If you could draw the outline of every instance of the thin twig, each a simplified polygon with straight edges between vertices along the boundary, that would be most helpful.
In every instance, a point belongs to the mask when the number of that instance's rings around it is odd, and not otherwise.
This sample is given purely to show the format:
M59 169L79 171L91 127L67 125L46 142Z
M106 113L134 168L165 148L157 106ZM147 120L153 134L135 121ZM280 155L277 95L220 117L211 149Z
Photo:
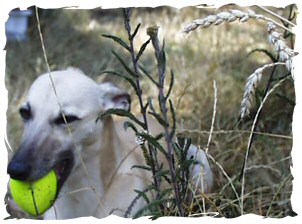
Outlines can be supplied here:
M111 185L113 181L119 170L128 157L139 147L137 146L136 146L132 148L122 159L118 165L115 169L115 170L110 179L106 187L104 188L107 189L111 186Z
M251 166L250 166L246 168L246 172L250 171L248 172L250 172L257 169L264 169L269 170L273 172L279 176L280 178L282 175L280 171L281 170L276 169L269 165L253 165Z
M292 34L295 34L292 30L275 21L269 18L264 19L268 22L270 22L274 24L280 28L281 28L287 31Z
M180 104L183 98L187 92L187 90L191 85L191 83L188 83L184 88L181 94L180 95L180 96L177 101L176 107L176 111L178 111Z
M207 155L209 148L212 137L212 136L214 129L214 125L216 116L217 100L217 90L216 81L214 80L213 82L214 96L213 110L212 119L211 125L210 132L208 139L207 145L205 151Z
M102 209L104 209L104 205L102 204L101 197L96 191L96 188L88 171L86 166L80 153L80 150L76 143L74 139L69 125L63 112L59 97L58 97L55 85L52 76L49 64L45 47L44 40L41 29L40 21L39 16L38 9L39 8L35 7L35 11L40 39L44 58L49 76L56 100L60 109L60 112L66 125L69 135L72 141L72 143L76 150L78 154L81 164L86 175L88 179L92 190L97 197L99 205Z
M90 187L86 187L78 189L77 189L63 194L58 197L57 200L66 196L67 196L81 192L86 191L92 191L94 190Z
M138 66L138 62L136 59L133 40L131 32L131 28L130 19L132 12L132 8L128 8L124 9L124 22L128 37L130 46L130 52L133 65L134 72L136 76L135 79L136 84L138 91L139 89L138 95L138 99L141 111L140 111L142 115L143 119L146 129L147 132L149 132L148 122L147 117L146 108L144 105L142 95L142 90L139 77ZM157 189L160 185L160 181L159 178L155 177L156 170L158 170L158 164L153 162L157 162L151 145L148 141L148 150L151 160L151 170L154 182L154 183Z
M155 51L155 56L157 61L158 77L158 84L159 82L158 91L158 97L159 105L162 115L164 121L167 125L169 122L168 116L167 112L168 110L166 105L167 99L164 92L165 78L165 60L164 43L162 49L158 37L158 26L154 26L147 29L147 33L150 37L152 42L153 47ZM165 140L168 152L168 161L171 180L173 187L175 195L175 199L178 210L179 210L180 216L184 216L184 211L182 206L179 192L179 188L177 184L176 176L175 171L173 165L173 154L172 137L169 131L169 126L166 125L164 128Z
M279 15L266 8L262 6L257 5L257 7L259 7L261 9L274 16L285 22L294 27L295 26L297 25L295 24Z
M283 135L271 133L261 132L254 131L253 133L259 135L261 135L275 138L279 138L291 140L294 138L291 136ZM241 133L246 134L251 132L247 130L220 130L218 131L213 131L212 134L226 134ZM187 129L180 129L182 130L177 133L182 134L194 134L203 135L201 134L207 135L211 133L208 131L193 130Z
M254 121L252 126L250 135L248 143L245 157L242 169L241 174L239 179L242 179L241 192L241 215L245 214L244 213L243 207L243 203L244 197L243 199L245 187L245 177L247 161L252 144L254 133L253 135L256 126L257 120L258 122L258 117L269 95L286 80L287 80L287 78L283 78L285 79L281 80L270 89L264 97L260 104L260 105L255 116Z
M210 131L207 144L205 150L206 155L208 155L208 152L210 145L212 137L212 135L214 128L215 121L216 115L217 99L217 90L216 81L214 80L213 82L214 96L213 110L212 119L210 130ZM205 199L203 196L202 200L203 206L203 212L205 212ZM202 191L203 189L203 185L202 186ZM202 183L203 184L203 180Z
M221 165L208 153L207 156L209 158L213 161L212 162L216 164L223 174L227 179L229 184L230 184L233 191L237 199L237 201L240 202L240 200L240 198L237 192L232 180ZM240 208L241 206L241 204L239 202L239 204L238 204Z

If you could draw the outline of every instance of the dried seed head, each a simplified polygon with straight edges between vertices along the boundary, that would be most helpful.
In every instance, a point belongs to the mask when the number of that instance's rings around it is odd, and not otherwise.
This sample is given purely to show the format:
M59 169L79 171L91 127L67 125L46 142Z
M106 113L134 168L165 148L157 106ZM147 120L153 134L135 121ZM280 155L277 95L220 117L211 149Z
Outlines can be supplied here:
M226 21L232 16L231 13L227 12L221 12L216 15L221 19L226 20Z
M239 10L230 10L232 14L238 18L241 18L246 16L248 14L246 13L245 13Z
M264 70L271 67L282 64L283 66L284 64L285 63L277 62L276 63L268 64L261 67L255 70L254 73L249 76L246 83L240 109L240 118L242 119L250 114L250 110L252 106L255 93L256 89L260 83L262 79L262 75Z
M225 21L223 19L219 19L215 21L214 24L215 25L219 25Z
M254 96L255 95L255 91L262 78L262 74L263 70L262 68L258 68L255 72L248 77L247 80L245 87L243 98L241 103L240 116L241 119L250 114L250 109L252 105Z
M198 19L196 20L195 20L192 22L196 24L194 25L203 25L205 21L204 19Z
M199 25L195 23L189 23L191 24L187 24L184 29L185 34L186 33L190 33L189 32L194 30L198 28Z
M159 26L155 25L153 26L151 26L147 28L147 35L149 35L152 39L152 37L157 36L158 32Z
M256 13L252 10L248 9L248 13L249 17L254 18L256 17Z
M186 33L188 33L192 31L197 29L197 27L205 28L208 27L213 24L215 25L219 25L223 23L224 22L235 22L233 21L238 20L241 22L245 22L249 20L250 18L254 18L258 19L260 18L264 19L265 17L261 15L255 14L255 12L250 10L248 12L244 12L239 10L232 10L228 11L220 12L216 15L210 15L205 18L201 19L197 19L195 20L191 23L185 26L184 31Z
M282 34L277 31L276 29L276 25L271 22L268 22L267 25L267 30L269 35L268 38L268 42L274 46L276 52L278 53L280 60L281 61L285 62L286 66L286 67L290 72L293 68L292 61L292 57L293 57L298 54L297 53L287 46L285 41L282 37Z
M228 19L227 21L229 22L233 22L238 19L237 18L237 17L233 15L231 15Z
M239 21L243 23L244 22L248 21L249 17L250 16L246 16L242 17Z
M209 15L207 18L207 22L212 23L213 23L220 17L218 17L215 15Z

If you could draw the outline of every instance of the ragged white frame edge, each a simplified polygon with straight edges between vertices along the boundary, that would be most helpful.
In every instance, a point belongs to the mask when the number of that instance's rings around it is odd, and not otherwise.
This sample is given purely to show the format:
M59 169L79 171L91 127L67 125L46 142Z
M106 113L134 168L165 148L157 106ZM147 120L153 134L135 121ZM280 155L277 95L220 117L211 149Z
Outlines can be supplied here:
M4 199L7 187L7 183L9 178L6 173L7 161L7 152L5 144L6 134L6 113L8 100L7 99L7 91L5 87L5 51L3 50L6 42L5 31L5 22L8 18L8 14L11 9L16 8L25 9L30 6L35 5L42 8L50 8L73 7L89 9L101 6L104 8L130 7L130 6L141 7L145 6L152 7L165 5L180 8L187 6L194 6L200 4L207 4L216 8L225 4L234 3L243 6L258 5L267 6L284 7L290 4L296 4L301 14L301 0L290 1L272 0L251 0L247 1L233 0L208 0L204 1L200 0L180 0L176 1L166 0L112 0L108 1L104 0L63 0L59 1L29 0L25 1L11 0L8 1L1 1L0 14L0 46L1 50L0 55L0 217L1 223L32 223L33 220L2 220L8 216L5 208ZM302 211L301 207L302 193L302 186L301 182L302 170L301 144L302 140L301 132L302 128L301 121L302 112L301 97L301 85L302 81L301 66L302 66L301 45L302 40L301 33L301 15L298 15L297 21L297 25L294 30L296 34L295 51L301 53L293 59L295 70L294 74L295 78L296 105L294 111L292 129L293 127L293 142L292 155L294 167L291 170L294 177L293 184L293 191L291 201L293 209L299 216L293 217L288 217L280 219L264 219L263 217L249 214L233 219L211 218L207 217L201 218L177 218L165 217L152 221L145 217L135 220L121 218L114 216L110 216L100 220L91 217L60 221L33 221L36 223L83 223L87 222L92 223L139 223L146 222L165 223L169 222L178 223L249 223L301 223L302 219Z

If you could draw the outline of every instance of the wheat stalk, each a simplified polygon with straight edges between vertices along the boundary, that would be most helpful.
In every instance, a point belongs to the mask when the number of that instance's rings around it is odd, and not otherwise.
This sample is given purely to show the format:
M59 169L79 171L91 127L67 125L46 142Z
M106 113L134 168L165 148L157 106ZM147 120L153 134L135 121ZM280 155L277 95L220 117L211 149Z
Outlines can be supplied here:
M265 65L255 70L247 79L247 81L245 87L243 97L241 104L240 111L240 117L241 119L250 114L250 109L252 105L254 96L255 95L255 91L262 78L263 71L268 68L278 65L283 64L283 65L286 63L280 62L275 62L277 63L273 63Z
M251 147L253 140L253 133L255 129L256 124L260 113L264 105L270 94L286 80L287 80L287 76L286 78L284 78L274 85L267 93L264 97L260 104L260 105L254 118L253 124L251 130L247 148L243 165L242 172L240 175L242 177L241 194L241 215L245 214L244 213L243 207L244 201L245 180L246 169L247 161ZM240 177L239 179L241 179Z
M277 31L276 26L278 26L292 33L292 31L286 27L269 18L262 15L258 14L251 10L245 12L238 10L230 10L221 12L215 15L210 15L202 19L197 19L185 26L183 33L188 33L199 28L206 28L212 25L219 25L225 22L233 22L237 20L240 22L245 22L251 19L263 20L267 22L268 42L274 46L274 50L277 52L280 61L285 63L276 63L264 65L264 66L255 70L255 72L248 77L245 87L243 98L241 103L240 116L241 119L249 114L253 102L253 98L256 89L262 78L262 74L265 69L279 64L285 64L288 71L293 71L292 59L297 53L292 49L288 47L285 41L282 37L282 34Z
M197 19L186 25L183 30L184 33L188 33L192 31L197 29L198 27L202 28L206 28L212 25L219 25L223 23L224 22L233 22L237 20L239 20L239 22L246 22L251 19L262 20L269 22L286 30L291 33L294 33L290 29L275 21L270 18L263 16L265 15L257 14L251 10L247 10L249 11L245 12L233 9L235 10L224 11L219 13L215 15L210 15L202 19Z
M268 13L273 16L276 17L289 25L293 27L297 26L295 25L297 24L295 24L289 20L284 18L281 16L266 8L262 6L257 5L257 7Z

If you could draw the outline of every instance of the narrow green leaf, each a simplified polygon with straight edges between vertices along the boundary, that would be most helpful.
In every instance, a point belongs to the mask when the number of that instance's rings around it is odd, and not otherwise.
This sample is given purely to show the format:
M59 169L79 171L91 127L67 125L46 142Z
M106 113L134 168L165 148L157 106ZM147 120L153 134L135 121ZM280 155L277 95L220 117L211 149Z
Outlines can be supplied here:
M182 156L181 152L181 148L179 144L174 142L172 145L177 158L178 159L180 160Z
M120 38L112 35L108 35L104 34L102 36L113 40L118 43L124 48L128 51L130 52L130 48L125 41L124 41Z
M158 82L153 79L151 75L149 75L149 74L143 66L139 65L140 70L144 73L142 74L145 74L158 88L160 86Z
M160 71L160 75L164 77L160 77L162 80L163 81L164 79L166 64L166 56L164 48L165 48L165 43L163 40L163 45L161 50L160 51L158 55L158 67ZM160 83L161 86L164 83L162 82L158 82Z
M125 121L124 124L124 129L126 130L130 127L136 134L138 131L134 124L128 121Z
M165 136L164 132L163 132L161 133L160 133L154 137L154 138L158 141Z
M160 193L160 198L165 197L165 196L170 194L173 190L172 188L166 188L168 189L163 189Z
M166 95L166 99L168 99L172 91L172 90L174 83L174 79L175 77L173 72L171 69L171 78L168 91Z
M150 203L150 200L146 194L146 192L150 191L149 190L148 188L145 193L145 191L142 191L134 189L134 190L138 195L139 197L143 197L147 204Z
M149 38L141 47L135 59L136 62L139 60L145 50L147 46L150 42L151 40L151 38Z
M258 48L256 49L255 49L251 51L247 54L247 58L248 57L252 54L256 52L260 52L265 54L266 55L270 58L273 63L274 61L274 63L278 61L275 55L271 52L266 49Z
M140 146L142 150L145 161L148 166L153 167L154 165L151 159L150 158L150 154L149 156L148 151L144 144L142 145L140 145Z
M177 140L177 144L180 148L184 148L185 146L186 139L183 134L179 134L176 136Z
M151 219L153 221L163 216L163 213L159 210L157 211L153 211L151 214L150 220Z
M124 68L129 74L130 75L134 77L136 77L139 75L135 74L135 73L127 64L116 52L112 51L112 52L116 58L117 58Z
M140 136L151 144L157 149L161 152L162 152L166 157L167 153L162 146L158 141L158 140L151 135L147 133L141 132L137 133L138 136Z
M186 141L187 139L186 144L184 148L185 156L187 156L189 148L190 148L191 144L191 138L187 138Z
M160 177L164 176L169 175L170 171L168 170L160 170L155 173L154 177Z
M104 73L117 76L122 78L126 80L133 88L135 91L137 95L139 91L136 84L131 77L128 76L118 72L112 71L104 71L100 74L104 74Z
M172 129L170 133L170 137L172 140L174 136L176 131L176 114L173 104L171 100L169 100L170 109L172 116Z
M133 40L136 35L137 34L139 29L141 25L141 23L139 23L136 27L133 33L130 38L130 40Z
M135 219L141 217L144 213L145 212L149 210L149 211L151 210L152 212L152 208L157 207L166 202L168 200L164 198L162 199L155 200L149 203L145 206L137 211L138 212L134 215L133 219Z
M152 102L152 98L151 97L147 97L149 98L147 99L151 112L156 113L155 109Z
M142 110L144 114L147 110L149 106L149 102L147 100L147 103L143 106Z
M165 121L159 114L149 111L151 112L147 112L154 117L163 127L167 127L170 125L166 122Z
M137 169L141 169L149 171L151 171L151 168L149 166L139 165L134 165L130 168L132 169L137 168Z
M131 113L126 110L122 109L121 109L111 108L113 109L109 109L104 112L100 112L97 117L96 122L98 122L98 120L102 120L108 116L112 115L116 115L124 117L128 117L129 119L133 121L137 124L139 125L144 129L146 129L145 124L139 120Z

